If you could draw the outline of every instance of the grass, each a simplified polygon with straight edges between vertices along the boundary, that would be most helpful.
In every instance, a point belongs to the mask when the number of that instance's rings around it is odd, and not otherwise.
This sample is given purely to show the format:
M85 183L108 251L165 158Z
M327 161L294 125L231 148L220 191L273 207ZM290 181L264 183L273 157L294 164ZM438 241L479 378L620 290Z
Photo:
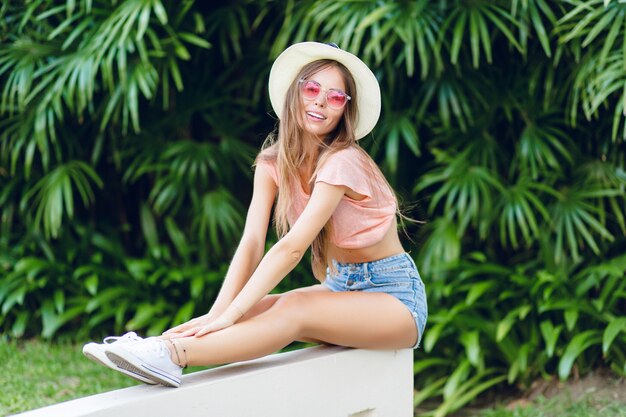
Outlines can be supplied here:
M546 379L535 381L532 388L524 397L503 399L509 406L490 409L486 408L480 409L471 415L475 417L626 417L626 381L605 368L599 368L582 377L575 377L563 383L557 379Z
M5 416L77 398L140 384L142 384L120 373L112 371L85 358L81 351L82 345L67 343L48 343L37 340L22 341L6 340L0 337L0 361L3 370L0 374L0 386L2 390L0 397L0 416ZM193 372L204 368L191 366L185 373Z
M575 399L564 399L559 397L548 400L546 399L540 399L534 404L523 407L519 407L511 410L501 408L482 412L479 416L482 417L626 417L626 404L606 401L595 401L592 397L588 397Z

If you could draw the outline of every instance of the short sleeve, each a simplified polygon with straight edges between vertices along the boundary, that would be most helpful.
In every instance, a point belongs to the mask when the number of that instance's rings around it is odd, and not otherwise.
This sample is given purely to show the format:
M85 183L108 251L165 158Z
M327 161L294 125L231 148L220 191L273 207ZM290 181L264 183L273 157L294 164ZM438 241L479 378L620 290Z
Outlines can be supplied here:
M277 170L276 163L271 161L259 158L257 161L256 165L256 169L262 169L269 173L269 174L277 185L278 185L278 174Z
M366 170L369 166L357 149L351 148L335 152L329 156L322 166L318 171L315 182L322 182L333 185L340 185L348 187L353 191L371 198L372 194L371 186L368 181L368 173Z

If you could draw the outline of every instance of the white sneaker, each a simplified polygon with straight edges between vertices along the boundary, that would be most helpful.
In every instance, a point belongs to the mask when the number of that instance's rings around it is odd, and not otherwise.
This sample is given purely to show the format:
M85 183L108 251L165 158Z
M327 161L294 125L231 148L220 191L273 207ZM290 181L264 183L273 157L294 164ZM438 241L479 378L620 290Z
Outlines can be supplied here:
M93 342L84 345L82 351L86 357L100 364L123 373L139 381L149 384L155 384L155 382L147 376L133 371L119 368L112 362L108 358L105 353L105 347L114 344L124 344L124 343L140 341L144 340L134 332L129 332L121 336L109 336L105 338L101 344Z
M173 362L170 356L170 352L166 345L164 340L157 338L149 338L138 342L118 344L118 343L107 345L105 349L106 356L117 365L118 370L123 369L138 374L147 376L155 382L172 387L179 387L181 383L182 372L182 368Z

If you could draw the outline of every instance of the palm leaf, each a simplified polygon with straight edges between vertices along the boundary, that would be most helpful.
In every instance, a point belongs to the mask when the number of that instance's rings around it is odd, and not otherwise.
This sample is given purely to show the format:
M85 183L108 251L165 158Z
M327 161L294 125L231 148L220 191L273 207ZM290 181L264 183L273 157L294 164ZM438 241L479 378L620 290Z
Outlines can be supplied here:
M93 184L101 189L103 185L102 181L92 168L82 161L70 161L55 168L38 181L24 196L21 203L22 207L32 206L35 213L34 226L37 231L41 226L48 237L57 237L62 228L63 217L73 218L75 213L74 192L79 194L85 207L94 201Z

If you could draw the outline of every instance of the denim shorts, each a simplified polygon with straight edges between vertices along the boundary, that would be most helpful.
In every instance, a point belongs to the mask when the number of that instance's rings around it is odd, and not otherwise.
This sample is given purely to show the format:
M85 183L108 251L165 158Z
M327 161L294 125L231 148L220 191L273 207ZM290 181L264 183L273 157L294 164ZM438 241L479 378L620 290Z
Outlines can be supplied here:
M323 285L334 292L351 291L382 292L392 295L402 302L410 311L415 321L419 337L413 348L418 347L425 328L428 312L425 288L413 259L406 252L376 261L360 263L339 263L333 260L333 264L336 268L338 273L332 273L329 268Z

